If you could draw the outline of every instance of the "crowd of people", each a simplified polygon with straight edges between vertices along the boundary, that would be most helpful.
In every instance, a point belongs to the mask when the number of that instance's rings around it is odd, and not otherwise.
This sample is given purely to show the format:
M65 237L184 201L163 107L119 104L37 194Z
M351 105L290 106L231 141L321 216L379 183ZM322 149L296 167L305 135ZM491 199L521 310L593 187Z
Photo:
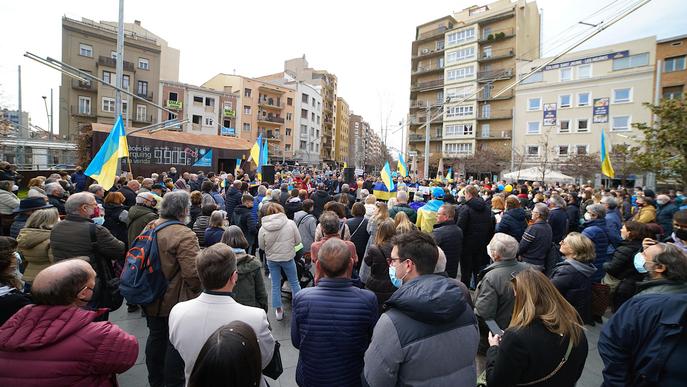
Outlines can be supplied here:
M0 378L0 385L117 385L116 376L133 366L142 343L109 321L109 313L125 305L129 313L143 313L148 329L145 357L149 386L267 386L282 370L278 341L272 335L268 315L273 314L277 325L291 312L291 343L299 352L295 378L298 386L575 386L583 371L590 345L596 344L604 364L603 386L684 385L687 339L687 201L681 191L655 192L647 188L620 188L464 179L424 180L396 175L392 191L371 174L345 181L343 172L279 166L273 182L260 182L243 173L179 172L174 168L146 177L123 174L109 190L89 179L79 166L73 174L61 172L22 183L10 164L0 162ZM585 325L603 324L598 344L588 342ZM143 303L133 290L151 295ZM19 184L28 188L19 199Z

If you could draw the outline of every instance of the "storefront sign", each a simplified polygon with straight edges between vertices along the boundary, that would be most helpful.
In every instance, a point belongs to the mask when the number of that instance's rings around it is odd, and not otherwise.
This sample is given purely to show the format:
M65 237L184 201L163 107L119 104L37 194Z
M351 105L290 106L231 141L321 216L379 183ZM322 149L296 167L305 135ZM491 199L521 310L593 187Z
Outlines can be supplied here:
M625 50L623 51L615 52L611 53L569 61L550 64L544 67L544 71L552 70L569 67L586 64L598 62L615 59L622 58L629 56L629 50Z

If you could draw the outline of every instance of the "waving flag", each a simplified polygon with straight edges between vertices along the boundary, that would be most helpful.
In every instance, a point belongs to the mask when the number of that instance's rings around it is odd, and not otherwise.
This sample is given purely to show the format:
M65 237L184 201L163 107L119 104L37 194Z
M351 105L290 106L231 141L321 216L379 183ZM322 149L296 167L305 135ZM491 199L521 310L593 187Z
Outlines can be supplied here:
M397 168L398 171L401 176L404 177L408 176L408 169L402 153L399 152L399 158Z
M114 185L117 171L117 167L120 158L129 156L127 139L121 115L120 114L112 130L99 150L86 169L85 174L95 180L102 186L104 190L108 190Z
M260 160L260 156L262 145L262 137L260 133L255 143L252 147L250 151L250 155L249 160L250 162L251 160L255 163L256 167L259 167L261 159Z
M451 180L453 179L453 174L452 167L449 167L448 171L445 178L450 181Z
M602 129L601 138L601 170L602 174L611 178L615 178L615 173L610 161L609 151L606 146L605 141L605 135Z
M260 170L263 165L269 164L268 157L268 142L266 138L263 143L263 146L262 151L260 155L260 164L259 166Z
M380 173L382 181L385 185L388 191L390 192L394 190L394 184L392 178L391 170L390 169L389 162L387 161L384 166L384 167Z

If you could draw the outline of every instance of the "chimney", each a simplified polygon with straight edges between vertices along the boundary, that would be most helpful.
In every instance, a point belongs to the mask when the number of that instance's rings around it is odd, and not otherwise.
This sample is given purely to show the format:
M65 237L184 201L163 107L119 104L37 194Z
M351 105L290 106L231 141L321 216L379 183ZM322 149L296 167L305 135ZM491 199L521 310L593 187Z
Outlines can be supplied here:
M134 20L134 24L140 26L141 26L141 24L140 20Z

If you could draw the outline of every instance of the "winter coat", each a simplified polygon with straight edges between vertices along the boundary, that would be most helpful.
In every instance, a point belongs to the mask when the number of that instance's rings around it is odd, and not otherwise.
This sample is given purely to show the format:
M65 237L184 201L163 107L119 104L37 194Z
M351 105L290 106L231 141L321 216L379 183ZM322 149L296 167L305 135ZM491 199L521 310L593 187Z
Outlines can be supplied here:
M367 231L367 226L369 221L363 217L355 217L347 220L348 228L351 234L350 240L356 247L356 252L358 257L364 257L368 241L370 237Z
M85 191L88 187L87 185L88 177L82 170L71 175L71 179L74 184L76 192L80 192Z
M604 365L603 373L604 387L644 386L675 386L684 385L685 379L676 379L684 374L684 366L687 361L685 353L685 328L684 317L687 313L687 293L683 292L676 294L656 293L632 297L603 325L598 342L598 351Z
M15 217L10 228L10 237L15 238L15 240L18 236L21 230L24 228L29 216L25 213L20 213L15 216Z
M190 210L190 222L188 225L191 229L195 221L202 213L202 209L200 205L191 205Z
M228 190L225 195L225 207L227 214L228 219L232 219L233 214L234 210L237 206L241 204L241 201L243 193L239 190L232 186Z
M259 248L265 251L267 261L284 262L294 259L295 253L294 247L302 242L298 229L293 220L289 220L284 213L278 213L262 217L262 226L258 233L258 240Z
M621 230L623 224L620 213L617 209L607 211L605 218L608 231L610 243L615 247L616 247L622 243Z
M636 284L644 278L643 274L637 272L634 266L634 257L642 248L641 240L624 240L617 248L610 259L603 264L603 270L609 275L620 281L612 293L612 310L616 311L623 303L634 295L636 291Z
M285 205L288 200L290 196L288 189L284 190L280 190L280 193L279 202L282 206L286 206Z
M446 257L446 266L445 270L451 278L456 278L459 264L463 247L463 233L460 227L457 226L453 220L450 220L445 222L435 224L432 234L437 244L443 251Z
M654 294L659 293L668 294L687 293L687 282L681 281L675 281L663 278L659 278L655 279L650 279L637 284L638 295Z
M360 386L363 367L363 357L372 337L373 330L378 318L377 300L372 292L355 287L349 278L321 278L316 287L304 288L294 296L292 303L293 314L291 328L291 340L294 347L300 351L296 373L296 381L299 386Z
M223 227L209 227L205 229L204 238L204 246L209 247L215 244L220 242L223 234L225 230Z
M258 228L256 219L253 216L253 209L242 204L236 207L235 207L232 218L232 224L236 225L241 228L247 241L249 246L253 246L254 243L257 237Z
M219 210L226 210L225 203L225 201L222 195L218 192L213 190L209 192L209 196L210 195L217 205Z
M50 238L51 230L32 228L23 228L20 232L17 238L17 250L23 257L25 270L23 274L23 280L31 283L39 272L52 264L54 260L50 244Z
M23 307L32 303L32 302L28 295L20 291L12 285L4 284L0 283L0 326L1 326Z
M338 202L341 200L341 196L343 195L347 195L348 197L348 203L347 207L349 211L350 210L355 202L356 202L356 196L350 193L339 193L333 197L334 202Z
M678 211L678 207L674 203L670 202L664 205L659 205L656 214L656 222L662 227L664 231L664 235L668 236L673 233L673 215Z
M259 259L251 255L246 254L245 251L238 252L235 250L237 265L238 279L233 290L234 294L234 299L241 304L254 307L260 308L268 312L268 300L263 277L261 270L262 265Z
M517 329L506 329L499 346L490 346L487 352L486 377L489 386L515 386L521 383L527 383L547 376L558 367L568 348L569 338L550 332L539 319L535 319L529 326ZM550 378L545 381L534 385L538 387L574 387L583 371L588 352L588 342L583 333L580 343L574 346L565 364Z
M464 243L461 259L470 259L474 262L478 261L475 257L479 256L481 261L488 261L488 257L486 254L486 247L493 236L495 228L495 223L490 210L483 198L475 197L466 202L466 204L459 207L456 222L463 232L463 239L471 243Z
M475 314L485 320L495 320L499 326L503 328L507 327L510 323L515 300L515 295L513 291L511 274L520 272L528 267L527 265L514 259L508 259L495 262L484 269L479 276L480 279L475 292Z
M428 386L437 387L474 386L476 382L475 358L477 351L479 336L475 315L466 300L470 296L456 284L456 280L433 274L418 276L402 285L385 304L387 310L380 318L375 327L371 343L365 354L365 365L363 375L365 385L374 386Z
M551 248L552 244L552 233L551 226L544 221L537 221L527 228L519 245L518 255L526 262L535 265L543 266L545 263L547 255Z
M104 220L103 226L109 230L111 234L127 246L128 241L127 224L122 219L128 219L128 213L122 213L126 211L125 206L119 205L107 204L104 206L105 210Z
M0 189L0 214L5 215L9 215L13 214L14 209L18 208L19 204L20 204L20 200L14 193Z
M127 230L128 246L132 246L137 236L141 234L146 225L152 221L158 218L157 211L153 208L140 205L135 205L128 210Z
M28 305L18 312L0 328L0 385L9 386L68 386L73 387L116 386L115 374L123 373L133 366L137 358L139 348L136 338L110 322L92 322L104 311L89 311L71 306Z
M391 257L392 243L388 242L380 247L375 244L371 245L364 257L364 262L370 269L370 274L365 283L365 287L375 293L378 302L378 306L380 313L383 311L382 306L391 296L396 291L396 287L392 285L389 275L389 266L388 261Z
M555 265L551 277L551 281L561 294L577 311L584 323L589 324L593 322L591 313L592 283L590 277L598 270L592 264L580 262L573 259L567 259Z
M581 233L591 239L595 247L596 256L593 264L598 269L592 277L592 282L598 283L604 275L603 264L608 261L610 256L609 251L610 240L608 230L605 219L595 219L585 222L583 226L584 228Z
M575 204L568 204L566 207L566 211L568 218L569 223L568 228L568 232L576 232L579 230L580 212L579 207Z
M191 229L196 235L199 245L199 246L205 247L205 231L209 225L209 220L210 216L202 215L196 219L196 221Z
M505 211L502 216L501 220L495 227L495 232L507 234L515 238L518 242L521 240L527 226L526 214L524 210L518 207Z
M136 196L137 196L136 192L132 190L132 189L125 185L121 187L121 188L117 191L121 193L125 196L125 200L123 204L125 207L127 209L135 205L136 205Z
M304 248L304 253L309 253L311 250L311 246L315 239L315 235L317 227L317 220L314 215L301 210L294 214L294 222L296 223Z
M324 209L324 205L333 199L328 192L322 190L318 190L310 196L314 203L313 210L313 214L318 220Z
M652 205L648 203L638 209L640 210L634 215L633 220L642 223L652 223L656 222L656 208Z
M285 212L287 216L287 218L293 220L294 218L294 214L297 212L302 210L302 203L300 199L301 198L296 197L288 199L284 206Z
M396 213L403 212L407 214L409 219L411 223L415 224L417 220L417 211L412 208L406 204L397 204L389 210L389 218L395 219Z
M561 208L552 208L547 219L547 223L551 226L552 232L552 242L558 245L567 233L568 226L569 222L565 209Z
M50 195L47 196L48 200L48 203L52 205L57 209L59 214L62 215L66 215L65 205L65 201L63 198Z

